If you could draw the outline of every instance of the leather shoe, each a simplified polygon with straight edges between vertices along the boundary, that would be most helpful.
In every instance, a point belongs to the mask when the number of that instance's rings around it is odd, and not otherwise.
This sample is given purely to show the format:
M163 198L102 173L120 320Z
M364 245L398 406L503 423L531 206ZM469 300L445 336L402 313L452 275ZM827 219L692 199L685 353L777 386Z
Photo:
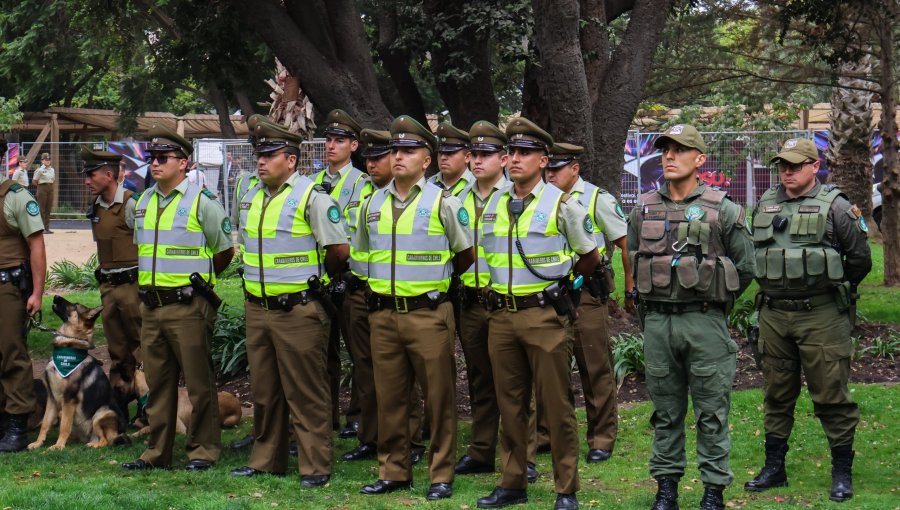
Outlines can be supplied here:
M231 471L230 474L233 477L253 477L259 475L267 475L284 476L284 473L272 473L258 470L254 468L247 466L243 466L245 467L238 468Z
M414 450L410 452L410 457L411 463L412 465L416 465L421 461L424 456L424 452L418 450Z
M312 488L319 487L323 486L328 483L330 479L330 475L305 475L301 477L301 482L300 484L302 488Z
M477 508L499 508L515 504L528 503L527 490L507 489L496 487L489 496L477 500Z
M192 459L185 465L185 469L189 471L201 471L206 470L210 468L214 465L214 462L208 460L202 459Z
M412 484L411 481L391 481L378 479L375 483L364 486L360 491L362 494L371 495L376 495L385 494L399 490L403 490L411 488Z
M455 467L455 473L459 475L490 473L494 472L494 465L478 461L467 455L464 455L458 462Z
M534 463L528 462L527 465L527 479L529 484L532 484L536 482L539 476L539 474Z
M357 437L359 426L359 421L348 421L345 427L339 431L339 438L346 439L353 438Z
M139 458L132 462L124 463L121 465L122 469L133 471L138 470L149 470L156 469L156 467L140 458Z
M586 463L595 463L604 461L608 460L611 456L611 452L607 450L601 449L591 449L587 452L586 459Z
M233 449L242 449L253 444L255 440L255 436L252 434L248 434L242 438L231 442L229 446Z
M565 494L559 493L554 506L554 510L578 510L578 503L576 497L574 493L570 494Z
M375 445L361 444L354 449L343 454L341 458L346 461L353 461L374 459L377 455L377 449Z
M452 484L448 483L432 483L430 487L426 494L426 500L435 500L449 498L452 496Z

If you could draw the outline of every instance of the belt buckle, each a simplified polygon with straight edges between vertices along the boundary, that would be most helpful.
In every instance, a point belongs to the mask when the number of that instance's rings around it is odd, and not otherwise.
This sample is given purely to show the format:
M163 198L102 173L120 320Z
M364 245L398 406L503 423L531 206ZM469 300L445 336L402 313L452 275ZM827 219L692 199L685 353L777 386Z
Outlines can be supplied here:
M504 304L508 311L513 312L519 312L518 307L516 301L515 295L503 295L504 300Z
M394 308L397 313L405 314L409 312L407 298L405 297L394 297ZM400 306L402 302L402 307Z

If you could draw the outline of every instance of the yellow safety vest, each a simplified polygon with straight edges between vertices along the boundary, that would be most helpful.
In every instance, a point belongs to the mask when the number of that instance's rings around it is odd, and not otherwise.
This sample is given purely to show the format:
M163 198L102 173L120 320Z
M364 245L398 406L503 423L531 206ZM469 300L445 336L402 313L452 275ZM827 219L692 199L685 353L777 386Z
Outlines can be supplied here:
M477 254L476 260L460 278L465 286L475 288L479 288L487 286L490 281L490 274L483 247L479 241L480 235L480 223L481 219L476 208L475 201L475 192L473 189L477 181L466 186L459 195L460 200L472 221L472 227Z
M584 181L584 192L573 191L569 194L574 198L583 206L587 209L590 220L593 225L593 233L601 259L606 253L606 241L599 222L596 216L596 205L601 189L590 182Z
M358 218L363 206L362 203L371 195L374 190L374 186L368 178L362 185L356 187L350 201L347 206L347 217L350 234L349 255L349 267L352 273L362 280L368 278L367 259L367 252L359 250L358 239Z

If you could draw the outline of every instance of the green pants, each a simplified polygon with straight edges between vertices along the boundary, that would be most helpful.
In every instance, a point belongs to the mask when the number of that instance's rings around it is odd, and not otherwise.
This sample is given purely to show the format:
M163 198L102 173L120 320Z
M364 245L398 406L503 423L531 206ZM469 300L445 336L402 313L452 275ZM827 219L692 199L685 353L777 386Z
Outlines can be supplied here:
M852 401L848 386L852 346L850 340L851 326L847 313L839 311L836 304L832 303L804 311L783 311L763 307L759 315L760 337L760 350L763 354L763 370L765 381L765 414L764 423L766 434L781 438L789 438L794 421L794 408L801 389L801 369L804 374L816 415L820 420L831 447L852 444L860 414L857 404Z
M646 363L647 386L654 405L651 421L654 431L652 453L649 465L651 477L683 477L686 464L685 445L685 421L689 392L693 403L697 434L697 456L702 483L707 486L726 487L734 478L729 466L730 442L728 423L731 390L736 368L737 346L728 333L724 312L713 309L705 313L699 311L676 314L649 312L644 321L644 347Z

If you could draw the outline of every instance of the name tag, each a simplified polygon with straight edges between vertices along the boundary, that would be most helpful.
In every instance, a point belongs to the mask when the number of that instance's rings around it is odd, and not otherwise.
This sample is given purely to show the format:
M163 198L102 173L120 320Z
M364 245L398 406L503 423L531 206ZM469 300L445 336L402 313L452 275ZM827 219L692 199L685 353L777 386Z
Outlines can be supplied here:
M135 218L144 218L146 213L146 210L144 209L136 209L135 212Z
M373 212L368 214L367 217L367 222L376 222L380 220L381 213L380 212Z
M250 202L240 202L239 207L242 210L249 210L251 206L252 203Z
M439 262L441 259L441 254L406 254L406 262Z
M276 264L291 264L308 263L309 257L305 255L300 256L278 257L275 257L274 262Z
M768 213L772 213L781 212L783 208L783 206L779 205L772 205L768 206L764 206L763 212Z
M553 255L551 256L527 257L528 262L531 264L541 264L556 263L560 262L560 257L557 255Z
M489 214L484 214L481 219L482 224L483 223L492 223L496 221L496 216L498 216L494 213L487 213Z
M199 256L201 250L197 249L190 249L170 248L166 248L165 252L167 256Z
M348 208L354 208L360 205L360 202L358 201L349 201L347 205Z
M667 215L666 211L655 211L653 212L649 212L645 214L645 220L665 220Z
M799 211L801 213L818 213L820 210L820 206L816 205L803 205L805 206L800 206Z

